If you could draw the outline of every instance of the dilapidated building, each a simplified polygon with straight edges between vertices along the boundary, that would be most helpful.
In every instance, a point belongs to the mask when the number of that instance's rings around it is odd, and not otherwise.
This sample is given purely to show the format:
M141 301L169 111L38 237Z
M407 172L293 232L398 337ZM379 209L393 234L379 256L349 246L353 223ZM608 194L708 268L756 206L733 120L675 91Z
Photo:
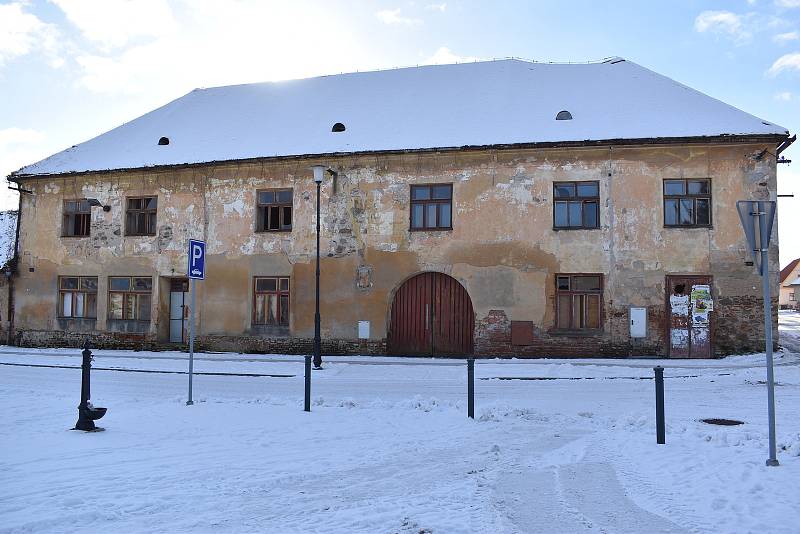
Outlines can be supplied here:
M421 67L197 90L127 124L11 174L22 191L13 334L20 345L77 344L87 336L103 346L156 346L186 342L187 242L190 237L207 241L207 278L198 284L198 343L201 347L244 351L309 352L314 329L316 190L311 166L328 168L321 190L321 303L323 350L330 353L577 355L658 355L699 357L764 348L759 278L751 263L734 204L739 199L773 199L776 194L776 155L790 143L787 131L619 57L595 64L542 64L513 60ZM778 239L772 239L770 273L777 287Z

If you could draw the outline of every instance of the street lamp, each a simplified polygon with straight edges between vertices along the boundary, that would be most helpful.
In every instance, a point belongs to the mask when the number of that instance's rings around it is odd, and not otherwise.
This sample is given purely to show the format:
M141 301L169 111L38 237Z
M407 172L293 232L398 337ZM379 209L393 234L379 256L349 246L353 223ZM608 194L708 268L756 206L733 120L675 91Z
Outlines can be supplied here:
M320 320L320 192L321 186L325 173L327 172L335 176L336 172L325 166L316 164L313 168L313 174L317 189L316 204L316 270L315 274L316 284L315 307L315 326L314 349L313 361L314 369L322 369L321 345Z

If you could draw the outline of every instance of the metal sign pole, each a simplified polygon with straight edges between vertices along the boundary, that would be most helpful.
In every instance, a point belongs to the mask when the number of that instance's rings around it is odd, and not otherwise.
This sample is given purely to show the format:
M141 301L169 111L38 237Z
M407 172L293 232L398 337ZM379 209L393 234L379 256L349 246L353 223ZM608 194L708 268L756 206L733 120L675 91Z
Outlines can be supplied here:
M761 262L761 270L763 290L767 369L768 405L769 433L769 458L766 462L766 466L778 466L776 445L775 410L774 388L772 322L768 246L770 239L769 230L771 225L767 221L766 207L764 202L758 202L758 210Z
M195 314L196 292L196 278L191 278L191 296L190 313L189 336L189 385L187 405L193 405L192 395L193 375L194 340L195 334Z

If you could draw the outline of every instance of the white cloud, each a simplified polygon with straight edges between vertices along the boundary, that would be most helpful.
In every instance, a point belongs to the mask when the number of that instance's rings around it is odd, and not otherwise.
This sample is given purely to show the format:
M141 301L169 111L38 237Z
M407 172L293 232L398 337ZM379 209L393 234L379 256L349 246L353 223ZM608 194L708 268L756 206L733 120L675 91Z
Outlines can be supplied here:
M789 32L776 35L773 37L773 41L777 43L782 44L792 41L800 39L800 32L796 31L791 31L793 32Z
M434 11L438 11L443 13L446 11L447 5L446 3L441 3L437 4L430 4L426 5L425 9Z
M422 22L420 19L405 17L401 15L401 9L399 8L392 10L381 10L376 13L377 18L387 25L416 25Z
M780 7L789 8L796 8L800 7L800 0L776 0L776 5Z
M778 101L788 102L792 100L793 96L791 92L787 91L783 91L775 94L774 99Z
M57 58L58 38L58 32L54 26L43 22L36 16L25 11L26 3L17 2L6 4L0 4L0 67L9 60L37 51L41 51L51 58Z
M12 172L17 170L23 166L42 159L48 155L51 150L44 144L45 134L37 130L24 128L11 127L4 129L0 129L0 178L4 179ZM0 209L15 209L17 204L17 196L6 190L0 190Z
M467 56L461 56L454 53L447 47L440 47L435 53L424 61L423 64L446 64L470 62L479 60L479 57Z
M746 20L750 16L743 16L727 11L704 11L697 16L694 24L695 30L701 33L707 32L725 35L739 41L747 40L751 35L745 24Z
M800 52L794 52L782 56L775 61L768 71L768 74L775 76L785 70L796 70L800 71Z
M74 24L88 40L95 42L105 51L125 45L137 37L157 37L165 35L175 30L175 22L170 7L165 0L50 0L64 12L68 20Z
M166 95L177 96L194 88L296 78L384 66L369 58L370 49L357 45L348 21L324 5L312 8L305 2L274 3L255 0L188 0L173 4L174 31L140 42L133 41L125 48L98 52L86 51L75 58L83 73L79 83L96 92L151 93L162 98Z

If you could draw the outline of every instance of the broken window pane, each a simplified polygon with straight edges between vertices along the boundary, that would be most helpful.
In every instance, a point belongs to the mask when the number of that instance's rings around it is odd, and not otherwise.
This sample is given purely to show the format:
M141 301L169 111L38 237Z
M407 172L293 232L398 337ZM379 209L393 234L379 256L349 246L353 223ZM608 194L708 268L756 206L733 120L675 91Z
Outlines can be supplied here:
M711 221L710 214L710 204L708 199L696 199L696 225L710 225Z
M667 195L681 195L685 194L685 182L682 180L664 180L664 193Z
M680 199L680 214L679 223L683 225L690 225L694 224L694 201L691 199Z
M554 183L555 197L558 198L570 198L575 196L575 185L572 183Z
M678 225L678 200L674 199L666 199L664 202L664 211L665 225Z

